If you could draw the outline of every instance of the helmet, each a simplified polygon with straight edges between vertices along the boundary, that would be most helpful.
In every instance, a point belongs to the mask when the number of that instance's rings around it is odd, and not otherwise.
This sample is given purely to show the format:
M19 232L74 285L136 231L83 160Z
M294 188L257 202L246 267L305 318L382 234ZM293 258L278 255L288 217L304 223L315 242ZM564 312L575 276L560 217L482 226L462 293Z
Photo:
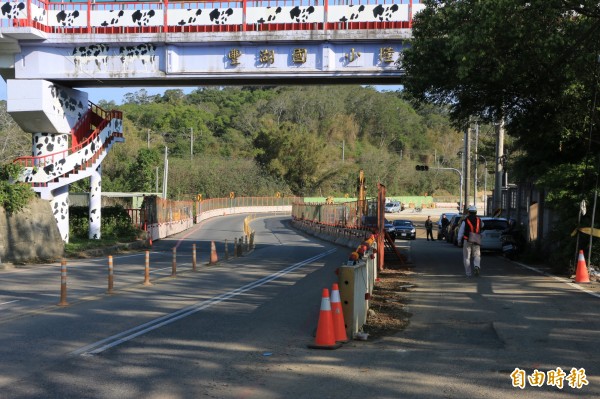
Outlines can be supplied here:
M475 213L477 212L477 208L473 205L472 205L468 207L468 212L471 213Z

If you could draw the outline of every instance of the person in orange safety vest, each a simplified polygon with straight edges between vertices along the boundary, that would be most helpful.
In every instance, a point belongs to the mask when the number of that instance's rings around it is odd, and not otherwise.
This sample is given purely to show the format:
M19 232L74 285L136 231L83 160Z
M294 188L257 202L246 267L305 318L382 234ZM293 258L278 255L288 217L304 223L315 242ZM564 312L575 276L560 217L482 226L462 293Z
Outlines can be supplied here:
M459 240L462 240L463 246L463 260L466 276L471 277L472 273L476 276L480 276L481 264L481 257L480 244L476 238L481 232L483 225L482 221L477 215L477 210L475 206L469 206L468 211L468 215L461 224L458 234ZM471 266L471 259L473 259L473 272ZM475 237L472 235L469 233L474 233Z

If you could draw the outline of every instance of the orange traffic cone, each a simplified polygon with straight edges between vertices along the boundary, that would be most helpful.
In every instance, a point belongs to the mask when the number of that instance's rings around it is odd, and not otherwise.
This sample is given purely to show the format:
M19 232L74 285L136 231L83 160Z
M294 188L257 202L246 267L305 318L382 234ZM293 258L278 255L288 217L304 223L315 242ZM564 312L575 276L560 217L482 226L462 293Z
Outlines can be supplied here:
M340 296L338 284L334 283L332 287L331 298L331 307L333 315L334 334L336 342L346 343L350 341L349 340L346 333L346 329L343 312Z
M315 343L311 345L308 345L308 348L315 349L338 349L342 345L335 342L335 336L333 326L333 318L329 294L329 291L326 287L322 292L322 297L319 320L316 334Z
M216 264L218 262L218 258L216 249L215 242L213 241L211 241L211 245L210 260L209 264L212 265Z
M580 250L579 252L576 273L575 282L578 283L590 283L590 281L586 264L583 251L584 250Z

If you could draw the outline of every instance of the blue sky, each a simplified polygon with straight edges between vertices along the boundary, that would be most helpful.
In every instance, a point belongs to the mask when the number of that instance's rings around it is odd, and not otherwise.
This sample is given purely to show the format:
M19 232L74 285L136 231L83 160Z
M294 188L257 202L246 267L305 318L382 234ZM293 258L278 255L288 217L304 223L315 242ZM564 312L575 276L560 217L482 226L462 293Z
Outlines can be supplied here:
M91 88L81 89L87 92L89 101L97 104L100 100L113 101L118 105L122 103L125 94L135 92L141 89L145 89L149 95L163 94L165 90L177 88L178 87L126 87L124 88ZM2 79L0 79L0 100L7 100L7 87L6 82ZM387 86L383 85L381 86L374 86L381 91L393 91L397 90L401 87L397 85L391 85ZM193 91L196 87L180 87L187 93Z

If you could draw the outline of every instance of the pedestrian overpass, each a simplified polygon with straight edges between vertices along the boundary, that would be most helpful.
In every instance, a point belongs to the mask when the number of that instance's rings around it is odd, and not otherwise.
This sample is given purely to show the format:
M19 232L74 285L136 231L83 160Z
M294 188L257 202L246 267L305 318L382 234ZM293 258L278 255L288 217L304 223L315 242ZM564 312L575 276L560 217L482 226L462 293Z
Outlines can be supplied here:
M0 74L7 82L7 110L21 127L32 134L32 155L15 160L26 169L20 179L31 184L41 197L50 200L63 239L68 242L68 186L75 181L90 176L90 238L100 238L101 163L113 144L123 140L121 113L102 109L88 101L87 93L79 88L93 87L188 86L219 85L352 83L375 84L396 84L403 73L402 54L411 36L412 18L425 6L416 0L329 0L147 1L39 0L2 0L0 8Z

